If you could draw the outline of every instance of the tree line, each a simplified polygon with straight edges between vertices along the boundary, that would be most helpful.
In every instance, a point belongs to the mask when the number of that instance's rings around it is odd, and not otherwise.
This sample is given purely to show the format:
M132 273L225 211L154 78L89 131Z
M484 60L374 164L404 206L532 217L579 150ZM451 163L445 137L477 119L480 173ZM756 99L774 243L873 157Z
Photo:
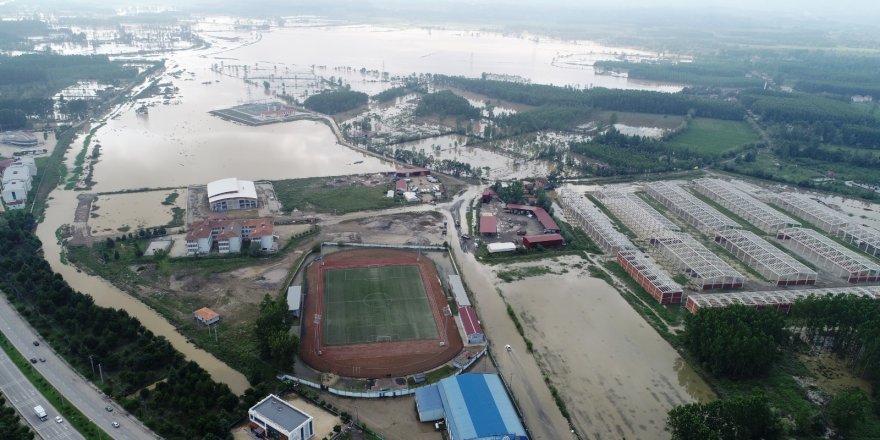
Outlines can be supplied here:
M6 213L0 219L0 246L4 250L0 256L0 286L9 300L53 348L84 376L94 381L148 426L166 438L226 438L231 423L240 416L239 400L225 384L217 384L197 365L184 359L165 338L157 336L142 326L138 320L122 310L105 308L95 305L93 298L72 289L48 264L40 255L42 245L34 234L35 220L30 213ZM102 367L105 383L99 384L97 372L92 370L90 357ZM154 392L145 387L157 383Z
M724 378L722 399L707 404L697 403L679 406L669 412L666 425L674 440L693 439L740 439L815 438L831 428L844 437L863 422L871 411L880 417L880 405L877 394L880 390L880 301L853 295L806 297L794 303L788 317L772 309L759 310L742 305L704 309L687 318L681 342L684 348L708 371L718 378ZM791 395L773 393L791 393L769 386L763 391L753 391L769 384L780 386L779 379L770 379L784 373L771 373L775 365L804 351L812 353L825 351L843 359L852 373L874 382L874 403L860 389L843 389L836 391L819 404L811 403L806 408L797 403L791 403ZM862 432L870 436L878 432Z
M434 75L434 81L439 85L445 85L511 102L535 106L558 106L572 108L679 115L691 114L701 117L732 120L741 120L745 115L745 109L738 103L708 97L677 93L668 93L649 91L596 88L584 89L535 84L526 84L503 81L468 78L456 76Z
M481 115L480 110L469 103L468 100L448 90L426 94L421 98L414 113L419 116L425 116L436 115L440 118L450 117L454 117L458 119L479 119Z
M635 174L659 172L693 168L704 164L704 158L694 152L669 147L664 141L640 136L627 136L612 127L587 142L574 142L570 144L570 151L602 162L602 164L582 166L584 170L600 176L608 176L622 174Z
M726 49L713 56L703 56L691 63L669 62L644 63L612 61L598 61L595 66L600 69L628 72L630 78L672 82L709 87L743 89L751 87L762 87L766 81L775 85L794 84L794 89L809 93L821 93L839 95L871 95L880 98L880 84L876 72L880 71L880 56L864 53L847 53L831 50L785 50L744 48L740 49Z
M366 93L343 89L343 90L326 91L309 97L304 101L304 106L309 109L317 112L330 115L349 111L367 104L369 98Z

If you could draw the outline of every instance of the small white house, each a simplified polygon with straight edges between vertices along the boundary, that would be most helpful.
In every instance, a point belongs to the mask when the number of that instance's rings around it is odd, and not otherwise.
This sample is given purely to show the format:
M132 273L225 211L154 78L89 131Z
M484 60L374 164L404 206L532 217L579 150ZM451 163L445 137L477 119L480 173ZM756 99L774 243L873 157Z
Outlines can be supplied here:
M25 208L28 190L25 182L20 180L16 180L6 183L4 183L2 187L2 199L8 209L12 210Z
M289 286L287 294L287 302L289 311L291 315L298 318L300 317L302 300L302 286L296 285L298 286Z
M420 200L415 192L404 192L403 194L404 198L407 203L419 202Z
M274 395L271 394L248 410L249 425L250 429L261 438L285 438L289 440L308 440L314 436L313 418L309 415Z

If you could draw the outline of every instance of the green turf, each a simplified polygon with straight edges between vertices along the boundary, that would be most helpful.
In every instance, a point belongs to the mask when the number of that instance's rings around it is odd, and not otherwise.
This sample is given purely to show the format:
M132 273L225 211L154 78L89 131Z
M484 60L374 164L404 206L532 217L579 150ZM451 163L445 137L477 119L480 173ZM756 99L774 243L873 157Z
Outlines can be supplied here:
M745 144L755 142L759 140L758 136L747 123L740 121L730 121L713 119L695 118L684 132L671 138L668 143L675 148L688 149L701 154L721 154L739 147Z
M439 338L419 269L416 265L342 269L329 269L324 272L324 301L323 332L325 345L346 345L364 343L414 340Z

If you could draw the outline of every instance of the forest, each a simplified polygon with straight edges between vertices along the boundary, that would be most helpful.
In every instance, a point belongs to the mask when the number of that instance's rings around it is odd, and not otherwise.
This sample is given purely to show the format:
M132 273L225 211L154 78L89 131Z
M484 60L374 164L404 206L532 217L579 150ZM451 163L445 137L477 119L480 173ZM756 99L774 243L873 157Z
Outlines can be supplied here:
M0 48L8 50L31 50L33 43L28 41L28 37L32 37L44 35L48 32L48 27L45 22L38 20L2 20L0 23Z
M0 438L7 440L32 440L35 436L19 417L19 415L14 408L8 406L4 396L0 393Z
M622 174L632 174L651 173L687 169L703 165L704 161L702 157L691 151L671 148L663 141L643 137L623 135L613 127L594 137L590 142L574 142L570 144L571 151L589 158L601 161L603 165L594 165L589 172L599 176L608 176Z
M777 86L790 85L796 90L811 93L824 93L836 95L879 95L880 83L876 73L880 68L880 56L864 52L849 52L820 49L814 50L787 50L738 48L724 50L715 54L698 57L691 63L660 62L656 63L638 63L614 61L600 61L595 64L597 69L628 72L630 78L670 82L700 86L739 89L765 86L765 81Z
M25 54L18 56L0 56L0 91L5 99L14 98L46 98L79 80L93 80L107 84L118 84L122 81L134 79L138 74L137 68L127 67L120 62L111 61L107 56L101 56L38 54Z
M478 119L480 116L480 110L469 103L468 100L447 90L426 94L420 100L414 113L419 116L428 116L435 115L442 119L446 117L453 117L457 119Z
M344 89L342 90L327 91L308 97L304 102L304 106L310 110L329 115L345 112L366 105L369 99L368 95L364 93Z
M839 438L877 438L880 432L880 303L875 299L850 295L828 296L798 299L787 316L771 309L759 310L744 306L700 310L687 318L681 341L683 347L709 374L722 399L709 403L697 403L676 407L668 413L667 428L675 439L729 439L819 438L828 429ZM792 376L810 377L799 360L804 356L829 355L841 360L850 374L873 383L873 399L861 389L839 386L829 389L812 389L813 397L808 396L806 385L793 380Z
M89 355L102 364L105 381L101 389L119 401L131 412L157 433L169 439L197 438L225 438L232 423L239 418L239 400L226 385L215 383L205 371L195 364L186 360L164 338L156 336L124 311L96 306L92 298L74 290L56 273L40 255L41 244L34 234L35 220L30 213L6 213L0 219L0 246L4 250L0 257L0 287L8 299L52 347L85 377L97 382L98 377L91 369ZM153 391L145 387L158 382Z
M678 93L668 93L649 91L596 88L584 89L535 84L525 84L503 81L469 78L454 76L434 75L435 84L452 87L502 100L539 107L546 106L628 112L680 115L690 114L701 117L731 120L741 120L745 115L745 109L739 104L709 97Z

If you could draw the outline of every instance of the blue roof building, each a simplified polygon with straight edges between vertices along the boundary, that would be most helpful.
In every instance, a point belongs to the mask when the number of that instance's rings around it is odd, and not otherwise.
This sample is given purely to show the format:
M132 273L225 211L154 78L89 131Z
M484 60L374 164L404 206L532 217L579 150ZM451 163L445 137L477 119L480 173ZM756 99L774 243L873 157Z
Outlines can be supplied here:
M498 375L492 374L463 374L445 379L434 385L420 389L416 393L416 404L420 420L424 422L445 419L450 440L528 440L526 432Z

